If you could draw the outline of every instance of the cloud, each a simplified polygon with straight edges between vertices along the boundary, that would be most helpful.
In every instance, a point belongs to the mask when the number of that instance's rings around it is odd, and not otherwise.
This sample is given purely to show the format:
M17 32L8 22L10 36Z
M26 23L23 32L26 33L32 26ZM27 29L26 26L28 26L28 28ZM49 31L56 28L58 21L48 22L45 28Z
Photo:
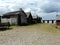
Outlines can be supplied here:
M31 9L29 8L27 8L23 11L27 12L31 12Z
M23 8L25 11L31 11L33 15L35 15L37 14L41 16L45 15L44 16L49 14L53 12L54 13L54 12L60 12L60 0L13 0L13 1L12 0L0 0L0 9L1 11L0 12L5 13L3 11L5 11L5 12L9 12L9 11L15 11L15 10L19 10L19 8ZM2 11L2 10L4 10Z
M47 3L41 6L41 8L44 12L48 13L55 12L60 12L60 5L56 2L51 2Z

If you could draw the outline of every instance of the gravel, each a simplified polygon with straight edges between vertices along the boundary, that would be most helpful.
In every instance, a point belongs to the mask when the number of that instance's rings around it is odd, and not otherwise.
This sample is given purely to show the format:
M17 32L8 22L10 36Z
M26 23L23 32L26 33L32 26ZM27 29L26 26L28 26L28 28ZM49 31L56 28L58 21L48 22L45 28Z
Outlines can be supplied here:
M4 31L0 31L0 45L60 45L60 35L55 34L57 35L54 34L51 34L47 32L42 31L39 29L35 28L31 27L33 28L21 27L14 27L13 29Z

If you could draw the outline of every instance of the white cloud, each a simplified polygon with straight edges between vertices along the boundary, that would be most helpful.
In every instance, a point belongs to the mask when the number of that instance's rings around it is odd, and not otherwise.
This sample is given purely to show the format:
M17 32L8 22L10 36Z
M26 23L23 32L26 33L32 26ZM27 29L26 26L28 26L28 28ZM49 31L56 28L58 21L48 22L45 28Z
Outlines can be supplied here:
M0 0L0 10L3 9L7 12L7 11L14 11L14 10L17 10L22 7L23 9L25 9L26 13L27 11L31 11L32 12L32 14L37 14L41 16L44 16L50 13L46 13L46 11L51 11L51 8L53 10L54 9L54 11L59 11L59 8L60 8L60 0L57 0L57 1L56 0L3 0L4 1ZM55 10L56 8L57 10ZM0 12L2 12L1 10ZM4 7L2 8L2 7ZM56 5L56 6L55 5ZM54 9L55 8L55 9ZM50 10L49 9L50 9Z
M27 12L31 12L31 9L29 8L27 8L23 11Z

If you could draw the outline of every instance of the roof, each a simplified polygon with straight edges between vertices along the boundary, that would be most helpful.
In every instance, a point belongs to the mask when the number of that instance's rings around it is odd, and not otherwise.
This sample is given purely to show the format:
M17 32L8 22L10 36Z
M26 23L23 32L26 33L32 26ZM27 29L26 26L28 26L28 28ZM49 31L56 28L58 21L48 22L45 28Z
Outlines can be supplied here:
M24 11L22 10L19 11L9 12L5 14L3 14L3 18L4 17L10 18L10 16L15 16L19 14L20 15L26 15Z
M42 20L56 20L56 15L45 15L47 16L42 16Z
M60 15L56 15L56 20L60 20Z
M36 19L38 17L36 16L32 16L33 19Z
M16 15L24 13L24 11L15 11L13 12L9 12L5 14L2 15L4 16L16 16Z
M3 15L12 15L20 13L18 12L20 11L16 11L12 12L9 12Z
M26 12L27 17L29 17L31 14L31 12Z
M21 9L22 10L11 12L9 12L2 15L15 15L23 12L23 13L25 12Z

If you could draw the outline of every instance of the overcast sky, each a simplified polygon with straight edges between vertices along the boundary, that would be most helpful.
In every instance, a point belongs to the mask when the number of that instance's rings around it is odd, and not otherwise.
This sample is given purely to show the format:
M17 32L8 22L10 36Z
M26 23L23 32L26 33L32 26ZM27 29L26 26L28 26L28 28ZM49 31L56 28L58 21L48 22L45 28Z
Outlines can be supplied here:
M55 12L60 12L60 0L0 0L0 12L1 14L4 13L12 11L19 10L19 8L23 8L24 10L24 11L28 12L26 11L31 11L33 15L34 14L37 14L41 16L49 15L54 13L55 14L57 13Z

